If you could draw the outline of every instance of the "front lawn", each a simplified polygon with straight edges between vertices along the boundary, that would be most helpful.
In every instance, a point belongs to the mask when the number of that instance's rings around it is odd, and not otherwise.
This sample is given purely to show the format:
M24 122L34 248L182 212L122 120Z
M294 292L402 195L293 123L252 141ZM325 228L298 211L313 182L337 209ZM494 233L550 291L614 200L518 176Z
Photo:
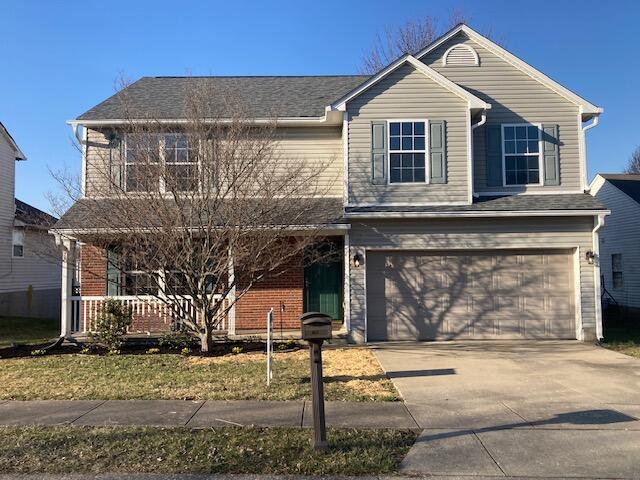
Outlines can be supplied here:
M624 327L606 327L604 333L604 341L607 348L635 357L640 358L640 328Z
M0 427L0 472L12 473L210 473L325 475L392 474L416 438L416 433L408 430L375 430L329 429L328 438L331 448L327 454L314 453L310 445L310 429L288 428L253 429L233 427L195 430L183 428L123 427Z
M266 357L262 352L214 357L191 356L185 357L178 354L150 354L94 355L72 354L0 359L0 399L32 400L37 399L153 399L236 400L248 399L261 400L293 400L310 398L309 367L309 350L274 353L274 379L270 387L265 386ZM325 380L325 395L327 400L356 401L392 401L400 398L369 349L358 347L327 349L323 352Z
M0 317L0 348L10 346L14 344L40 344L48 342L56 338L60 335L60 325L59 320L33 318L11 317Z

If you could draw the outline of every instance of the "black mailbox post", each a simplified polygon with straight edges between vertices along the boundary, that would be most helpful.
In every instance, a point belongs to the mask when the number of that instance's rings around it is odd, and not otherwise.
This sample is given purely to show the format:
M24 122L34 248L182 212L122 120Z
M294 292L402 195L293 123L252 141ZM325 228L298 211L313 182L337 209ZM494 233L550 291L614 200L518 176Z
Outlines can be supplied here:
M328 446L326 438L326 431L322 366L322 343L326 340L331 339L331 324L332 320L330 316L317 312L309 312L301 316L301 327L302 339L308 341L310 346L310 361L312 396L313 422L314 426L314 449L322 451L327 450Z

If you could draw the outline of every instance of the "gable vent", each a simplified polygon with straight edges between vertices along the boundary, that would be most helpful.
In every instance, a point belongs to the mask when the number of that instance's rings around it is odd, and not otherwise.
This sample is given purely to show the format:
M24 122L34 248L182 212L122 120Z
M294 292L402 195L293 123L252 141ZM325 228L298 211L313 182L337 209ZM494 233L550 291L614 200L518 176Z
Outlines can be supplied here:
M448 66L479 66L479 58L475 50L470 46L463 44L451 46L444 54L443 57L443 65Z

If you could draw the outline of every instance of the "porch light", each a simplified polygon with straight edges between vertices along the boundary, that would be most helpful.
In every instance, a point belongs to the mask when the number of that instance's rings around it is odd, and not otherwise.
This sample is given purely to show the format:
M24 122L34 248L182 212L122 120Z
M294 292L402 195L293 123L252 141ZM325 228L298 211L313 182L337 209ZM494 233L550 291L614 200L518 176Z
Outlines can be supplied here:
M353 257L353 266L356 268L360 267L360 266L362 262L362 258L360 254L358 253L356 253Z
M588 263L588 264L593 265L594 263L595 257L595 253L591 250L590 250L586 252L585 257Z

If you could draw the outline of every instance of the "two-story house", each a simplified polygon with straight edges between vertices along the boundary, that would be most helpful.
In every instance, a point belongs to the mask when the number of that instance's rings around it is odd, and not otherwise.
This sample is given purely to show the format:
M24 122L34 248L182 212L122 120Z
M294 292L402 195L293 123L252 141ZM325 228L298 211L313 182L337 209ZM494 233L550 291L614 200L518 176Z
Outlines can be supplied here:
M277 109L283 154L332 162L327 173L339 178L327 196L342 209L341 222L327 225L344 249L341 263L312 267L294 266L289 274L257 286L237 304L226 327L231 332L264 327L265 310L273 306L285 327L295 327L301 311L321 308L344 322L344 328L355 341L467 338L560 338L589 340L602 336L597 235L607 210L587 192L585 134L603 111L468 27L461 24L415 55L406 54L373 76L294 77L205 77L198 81L224 85L245 98L256 120ZM63 282L63 333L81 332L98 304L110 294L107 283L107 253L85 244L80 247L79 275L74 275L71 261L65 262ZM181 79L173 76L140 79L124 91L137 108L162 114L163 126L179 120ZM117 94L70 122L85 131L84 176L85 196L91 196L91 145L108 142L104 134L122 121ZM78 251L77 242L91 224L76 205L55 225L68 261ZM72 297L73 282L79 283L79 294Z
M47 231L57 220L51 215L15 198L15 163L27 159L5 127L0 122L0 316L10 316L52 318L59 318L61 296L60 289L61 276L57 250L53 238Z

